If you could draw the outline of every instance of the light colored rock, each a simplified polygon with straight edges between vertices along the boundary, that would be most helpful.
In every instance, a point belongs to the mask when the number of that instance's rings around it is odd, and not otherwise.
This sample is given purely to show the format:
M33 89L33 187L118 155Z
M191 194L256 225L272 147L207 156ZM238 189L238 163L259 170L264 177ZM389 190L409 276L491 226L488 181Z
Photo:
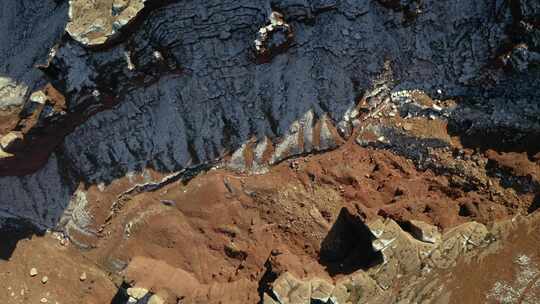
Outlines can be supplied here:
M348 303L347 301L349 300L350 294L349 289L344 285L346 284L338 283L335 287L330 297L331 303L340 304L344 303Z
M87 210L88 206L87 193L81 190L76 190L71 199L59 222L58 226L63 228L65 233L70 239L73 242L81 246L78 241L77 234L81 234L84 236L92 236L96 235L97 231L91 229L92 217Z
M357 271L348 278L341 282L348 288L346 289L350 291L350 298L347 300L353 303L383 303L382 298L386 297L386 293L379 287L379 283L372 278L367 272L361 271Z
M12 131L0 138L0 148L5 151L10 151L17 148L17 145L20 145L23 138L23 136L21 132L16 131Z
M397 280L397 275L403 275L420 271L422 264L422 260L427 254L419 254L424 251L431 252L424 247L430 246L413 238L406 232L394 221L390 219L380 220L380 219L367 224L376 239L372 242L374 250L382 252L381 253L385 262L370 269L370 273L372 276L383 289L391 288Z
M365 271L359 270L338 280L335 285L318 278L313 278L309 280L301 280L288 272L283 273L273 284L272 291L280 303L310 303L306 298L323 303L410 303L418 301L417 295L434 294L430 299L447 296L437 289L440 284L434 281L423 281L417 277L428 273L423 271L426 264L430 264L437 268L447 268L453 265L458 257L470 250L485 244L488 231L484 225L475 222L459 225L441 236L436 227L422 222L414 222L415 227L421 227L433 242L420 241L404 230L394 221L390 219L378 219L367 224L374 237L373 248L381 253L384 259L382 263L373 266ZM403 276L409 276L412 290L404 289L396 294L394 288ZM267 296L264 303L275 304L274 300Z
M463 254L477 247L481 247L487 245L487 237L489 232L485 226L476 222L469 222L453 228L443 235L440 245L434 250L430 256L430 260L435 267L445 269L454 266L458 258Z
M87 275L86 272L83 272L80 276L80 278L79 276L80 281L85 281L87 279Z
M134 298L138 300L142 299L145 295L149 292L148 289L139 287L132 287L127 289L127 293L129 296Z
M413 235L418 239L422 241L431 243L435 244L441 241L441 234L436 226L428 224L424 222L412 220L408 223L410 223L412 230Z
M113 0L113 9L116 10L120 10L124 9L129 5L130 1L131 0Z
M288 272L284 272L275 282L274 281L272 290L277 299L283 304L309 304L311 300L311 289L310 282L306 282L298 279L295 276Z
M35 276L39 273L38 272L36 268L31 268L30 272L30 276L34 277Z
M270 164L275 164L290 156L300 154L301 150L299 144L299 132L303 129L301 128L302 122L300 121L296 121L292 123L287 134L285 134L280 143L276 144L275 150L270 160Z
M277 26L275 25L281 25L284 23L284 19L283 15L279 13L274 11L275 12L272 12L269 18L271 25Z
M272 12L269 18L269 22L266 26L262 27L258 30L258 36L255 41L255 45L257 53L260 54L271 55L269 54L272 50L269 47L268 42L273 32L277 30L281 30L285 34L287 42L293 39L293 34L291 30L290 25L285 23L283 15L277 12ZM286 42L281 42L281 47Z
M45 104L48 99L48 97L43 90L39 90L34 92L30 95L30 101L41 104Z
M13 155L15 154L13 154L6 152L0 148L0 160L3 159L8 159L15 156Z
M268 170L268 165L264 159L264 156L265 152L272 148L272 143L270 139L266 137L262 138L257 144L254 149L254 159L253 163L252 172L256 174L262 174L267 172Z
M41 283L44 284L46 284L48 281L48 277L47 276L43 276L41 279Z
M86 46L93 46L105 43L117 34L119 30L135 18L144 7L145 0L96 0L92 1L80 0L69 0L69 14L70 20L66 27L66 30L72 38Z
M240 172L245 170L246 166L246 160L244 156L245 150L248 144L249 143L244 143L243 145L232 154L231 158L228 163L228 167L232 169Z
M384 221L378 220L368 225L372 232L377 238L373 242L373 246L374 250L382 252L385 261L395 258L402 262L405 272L407 272L420 267L420 260L418 254L417 246L419 242L414 239L398 225L395 221L389 219Z
M18 83L15 79L9 78L11 77L0 76L0 108L9 106L13 106L22 104L23 98L27 92L28 88L24 83Z
M317 278L313 278L311 281L311 299L320 301L324 303L326 303L330 298L334 289L335 288L333 284L331 284L324 280Z

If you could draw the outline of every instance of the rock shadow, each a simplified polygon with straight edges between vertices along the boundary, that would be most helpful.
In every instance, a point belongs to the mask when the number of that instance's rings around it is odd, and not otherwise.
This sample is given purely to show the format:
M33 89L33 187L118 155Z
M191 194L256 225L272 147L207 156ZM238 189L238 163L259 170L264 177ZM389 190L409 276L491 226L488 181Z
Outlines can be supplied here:
M360 217L352 214L345 208L342 208L337 218L329 232L322 242L321 246L319 262L323 265L331 276L342 274L350 274L358 270L368 268L383 262L383 257L381 253L374 250L372 246L372 241L376 239L367 226Z
M0 227L0 260L8 261L12 256L16 248L17 244L20 240L30 238L35 235L38 236L44 236L44 231L25 221L19 220L6 219Z
M530 214L534 212L535 212L540 209L540 194L536 194L536 195L531 204L528 208L527 212Z
M123 304L128 303L129 299L129 297L126 291L130 287L128 283L123 282L118 289L117 292L111 301L110 304Z

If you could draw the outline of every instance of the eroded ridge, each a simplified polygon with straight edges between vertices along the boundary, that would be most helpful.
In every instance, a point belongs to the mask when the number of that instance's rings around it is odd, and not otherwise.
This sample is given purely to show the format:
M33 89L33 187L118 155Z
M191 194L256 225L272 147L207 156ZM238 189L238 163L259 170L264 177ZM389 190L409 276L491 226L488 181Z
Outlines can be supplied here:
M538 211L540 204L539 42L539 5L533 0L481 2L467 1L111 1L45 1L32 3L7 1L0 5L2 24L0 53L6 60L0 62L0 230L0 290L0 302L26 303L42 301L116 303L345 303L371 300L375 302L464 302L505 301L526 303L538 298ZM501 269L499 260L509 267L499 273L469 269Z

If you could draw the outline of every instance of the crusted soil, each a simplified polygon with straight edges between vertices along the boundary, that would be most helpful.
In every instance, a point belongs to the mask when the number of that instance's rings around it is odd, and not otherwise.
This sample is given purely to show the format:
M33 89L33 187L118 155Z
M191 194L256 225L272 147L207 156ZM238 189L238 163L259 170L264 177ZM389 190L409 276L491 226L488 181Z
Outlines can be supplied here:
M461 224L473 221L488 224L527 214L535 198L529 193L516 191L511 187L505 187L503 178L489 174L495 167L514 172L512 176L527 176L534 181L539 164L522 154L466 151L490 164L483 167L470 164L486 178L487 189L470 190L466 185L462 188L452 185L452 176L418 169L413 161L386 150L360 147L352 140L334 151L287 160L271 168L268 173L259 175L240 174L220 168L201 173L191 179L181 179L155 188L114 194L115 188L123 189L121 180L109 186L109 191L101 192L95 187L84 189L92 222L85 228L93 234L67 230L71 239L64 248L51 235L20 241L9 260L0 263L4 273L13 277L8 285L28 284L27 297L49 292L51 300L66 297L65 290L54 288L60 279L88 297L87 303L107 303L112 300L111 281L120 282L143 287L172 303L182 298L187 303L257 303L262 299L261 284L268 276L269 261L277 259L271 263L275 273L289 272L300 278L321 278L330 282L344 278L356 271L368 268L379 262L368 254L370 239L363 243L356 239L342 238L340 242L353 242L339 245L334 238L355 232L362 238L362 227L354 228L355 223L370 223L377 219L393 219L407 231L407 223L416 220L435 225L443 233ZM452 302L458 302L464 289L471 288L466 282L479 282L478 272L469 271L475 267L489 267L499 259L509 259L521 252L537 259L536 240L524 231L526 224L520 224L516 231L506 228L497 250L492 249L481 257L468 262L461 262L438 281L452 292L447 295ZM44 285L28 275L29 267L35 267L48 273L51 282ZM491 281L482 282L479 289L467 294L468 299L477 299L489 295ZM78 275L84 268L101 275L92 284L78 281ZM530 219L529 231L533 231L539 220L537 216ZM338 246L344 247L349 257L340 256ZM8 303L21 303L18 298L7 296ZM508 263L508 274L515 270L512 263ZM74 269L70 261L82 264ZM494 279L505 279L494 273ZM338 227L343 220L345 230ZM68 261L55 263L55 259ZM48 254L46 259L39 255Z
M50 234L43 236L29 236L18 241L15 248L9 248L12 242L11 238L17 230L3 230L1 239L0 252L10 251L10 256L6 261L4 256L0 262L0 298L3 303L41 303L41 298L46 298L49 303L82 303L95 304L110 303L117 290L112 278L78 250L70 246L61 245L58 239ZM37 269L37 275L31 277L30 273L32 268ZM79 280L83 272L88 278L83 281ZM47 283L42 283L43 276L48 278Z

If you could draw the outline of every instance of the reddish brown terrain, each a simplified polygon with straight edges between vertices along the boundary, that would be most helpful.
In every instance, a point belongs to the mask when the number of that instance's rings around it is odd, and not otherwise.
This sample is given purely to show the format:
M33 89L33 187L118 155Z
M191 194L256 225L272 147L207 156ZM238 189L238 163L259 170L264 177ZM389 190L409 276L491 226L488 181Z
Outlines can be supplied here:
M536 0L481 1L383 0L45 0L35 1L1 0L0 9L0 304L52 303L57 304L431 304L540 304L540 2Z
M472 256L457 257L456 267L421 275L438 280L436 287L444 286L446 303L478 303L484 301L499 303L507 293L518 292L520 300L514 303L537 303L533 299L540 295L538 285L540 260L539 239L535 232L540 228L540 216L532 212L536 203L530 194L521 194L503 185L500 178L489 175L473 161L463 163L490 187L470 191L452 185L452 176L444 176L428 170L420 172L410 160L387 151L360 147L352 140L335 151L287 160L272 168L268 173L259 175L238 174L225 169L210 170L189 180L173 182L148 192L114 195L112 190L103 194L95 187L86 189L96 236L71 234L72 240L59 240L49 233L19 241L10 260L0 261L2 297L9 303L33 303L44 297L53 303L74 303L75 299L82 299L82 303L110 303L120 283L142 287L173 303L182 298L185 303L257 303L279 273L288 272L301 279L316 277L331 282L346 278L356 271L371 268L368 244L354 239L354 226L380 219L392 219L408 232L409 221L420 221L434 225L442 234L472 220L487 225L509 222L501 231L500 237L487 247L475 250ZM523 154L467 151L471 157L490 162L497 167L536 181L540 165ZM523 283L522 272L532 276L524 287L516 286ZM346 250L339 259L333 258L339 248ZM433 292L434 286L428 286L418 294ZM29 276L32 266L39 270L36 277ZM519 262L520 256L527 260L527 269ZM40 282L41 275L49 278L45 285ZM84 282L79 279L83 271L88 276ZM343 225L350 229L332 233ZM392 288L401 289L401 284L398 280ZM498 269L485 274L485 269Z

